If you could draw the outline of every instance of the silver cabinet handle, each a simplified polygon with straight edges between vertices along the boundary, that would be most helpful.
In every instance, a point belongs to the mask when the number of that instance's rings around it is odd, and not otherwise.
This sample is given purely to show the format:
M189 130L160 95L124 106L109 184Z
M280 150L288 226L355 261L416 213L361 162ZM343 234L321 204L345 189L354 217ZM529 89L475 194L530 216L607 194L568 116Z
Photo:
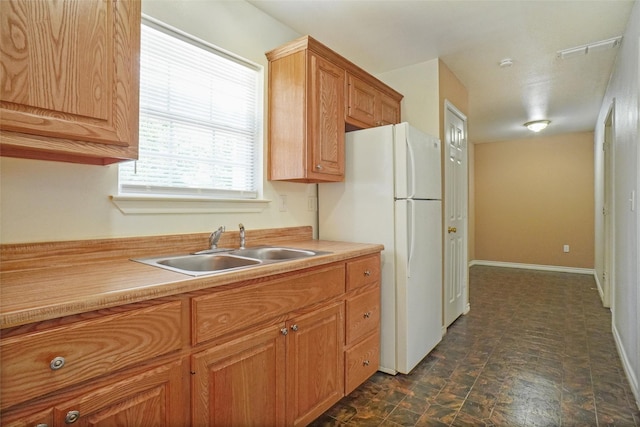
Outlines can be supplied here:
M64 357L60 356L58 356L51 360L50 365L51 370L58 370L62 368L65 365L66 361Z
M369 312L364 313L363 317L366 318L370 318L371 314L370 310Z
M34 427L48 427L48 424L42 423L38 424Z
M368 276L367 277L371 275L371 271L369 270L365 270L364 272L364 276Z
M298 331L298 326L299 325L295 324L291 326L291 330L294 331Z
M78 411L69 411L66 416L65 418L65 422L66 424L70 424L74 423L78 420L80 416L80 412Z
M323 169L322 165L318 164L317 166L316 164L316 169L321 170Z
M288 329L286 328L282 328L280 331L282 335L286 336L288 333Z
M363 366L369 366L370 362L369 360L364 360L363 362Z

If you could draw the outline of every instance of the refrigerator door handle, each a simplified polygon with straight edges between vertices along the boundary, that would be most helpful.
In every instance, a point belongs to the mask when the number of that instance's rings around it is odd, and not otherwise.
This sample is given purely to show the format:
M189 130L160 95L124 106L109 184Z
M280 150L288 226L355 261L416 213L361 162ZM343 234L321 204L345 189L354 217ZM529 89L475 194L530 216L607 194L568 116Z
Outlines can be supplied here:
M415 200L407 200L409 206L408 214L410 217L408 222L409 228L407 233L407 237L409 242L409 248L407 262L407 277L411 277L411 268L413 255L415 248L415 239L413 234L415 229Z
M406 142L407 148L407 152L408 160L410 163L410 169L408 172L410 175L410 193L406 196L409 198L415 197L416 185L415 157L411 142L408 138L408 134L407 136Z

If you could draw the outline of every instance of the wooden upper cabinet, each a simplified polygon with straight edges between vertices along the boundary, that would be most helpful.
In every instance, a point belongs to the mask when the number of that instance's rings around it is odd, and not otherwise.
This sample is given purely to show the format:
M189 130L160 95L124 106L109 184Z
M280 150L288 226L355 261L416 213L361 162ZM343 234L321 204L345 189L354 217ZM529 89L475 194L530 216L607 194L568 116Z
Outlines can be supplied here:
M400 100L389 96L383 93L380 93L379 101L379 125L383 125L394 124L400 123L401 119Z
M311 78L310 103L308 112L307 121L312 125L307 128L307 140L311 141L308 161L314 174L322 174L325 180L330 181L342 180L344 173L344 126L341 125L344 115L344 70L319 56L314 54L309 54Z
M344 130L363 129L381 124L398 123L400 119L400 105L401 95L349 61L309 36L305 36L266 53L269 63L269 115L268 176L270 180L282 180L312 183L342 181L344 177ZM360 90L353 94L356 98L356 108L351 108L351 79L356 79Z
M0 36L0 107L1 155L8 156L96 164L107 164L127 159L136 159L138 154L139 64L141 4L139 0L74 0L52 1L7 0L0 2L1 31Z
M372 84L366 82L359 78L347 73L348 91L348 96L346 112L347 115L346 120L351 125L361 128L365 128L400 123L400 103L401 95L399 98L387 94Z
M342 181L344 176L344 116L345 74L343 69L332 61L331 52L317 52L312 49L318 46L310 39L299 42L293 50L281 48L266 54L269 60L269 179L305 182L321 182Z

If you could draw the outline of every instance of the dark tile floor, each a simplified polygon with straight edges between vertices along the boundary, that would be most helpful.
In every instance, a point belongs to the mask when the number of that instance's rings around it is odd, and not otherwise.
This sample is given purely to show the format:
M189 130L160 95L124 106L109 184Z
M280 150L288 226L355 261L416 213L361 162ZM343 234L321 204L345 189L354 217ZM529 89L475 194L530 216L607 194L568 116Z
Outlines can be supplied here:
M470 271L470 295L471 311L454 322L441 342L409 375L394 376L378 373L314 422L314 426L613 426L640 426L640 415L617 353L611 330L611 315L609 310L602 307L593 277L586 275L475 266Z

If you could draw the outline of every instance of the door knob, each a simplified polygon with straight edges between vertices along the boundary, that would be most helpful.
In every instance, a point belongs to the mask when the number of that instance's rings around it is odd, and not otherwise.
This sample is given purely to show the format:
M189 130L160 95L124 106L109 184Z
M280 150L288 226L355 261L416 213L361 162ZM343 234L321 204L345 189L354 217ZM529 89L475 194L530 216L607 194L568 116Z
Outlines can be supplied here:
M448 227L448 233L455 233L457 232L457 228L455 227Z

